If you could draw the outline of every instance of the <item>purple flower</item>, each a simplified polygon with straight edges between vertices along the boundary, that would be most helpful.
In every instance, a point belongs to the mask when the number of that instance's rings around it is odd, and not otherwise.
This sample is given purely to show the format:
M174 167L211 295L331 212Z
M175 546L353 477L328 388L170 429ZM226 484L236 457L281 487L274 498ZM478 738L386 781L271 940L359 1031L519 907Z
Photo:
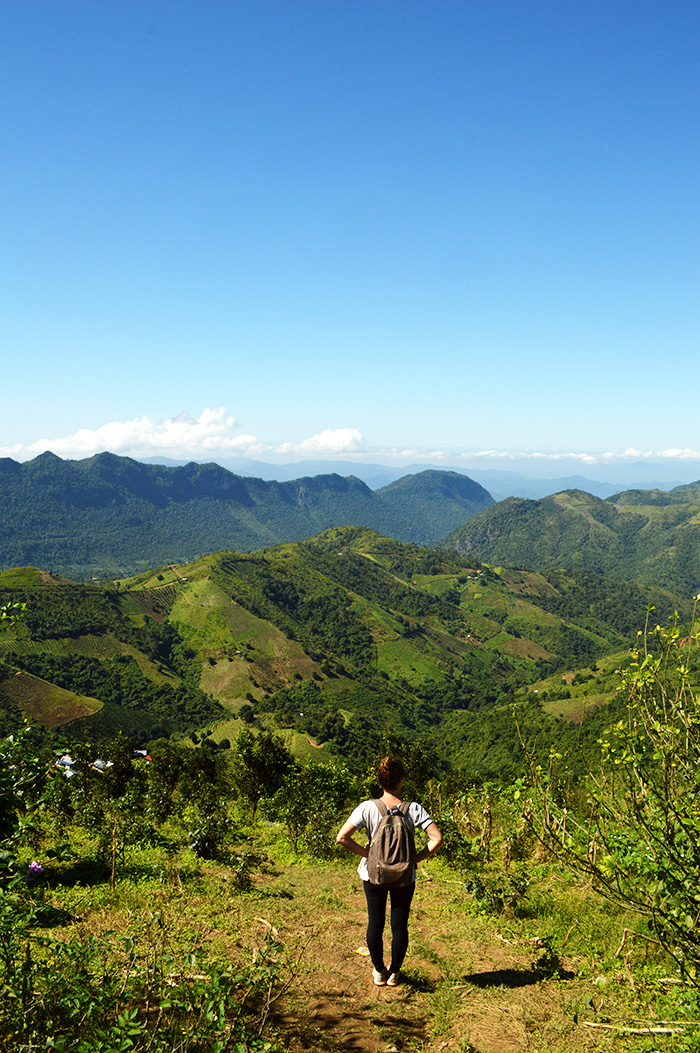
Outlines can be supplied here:
M30 882L36 881L43 873L43 868L37 861L33 861L29 864L27 876L27 881Z

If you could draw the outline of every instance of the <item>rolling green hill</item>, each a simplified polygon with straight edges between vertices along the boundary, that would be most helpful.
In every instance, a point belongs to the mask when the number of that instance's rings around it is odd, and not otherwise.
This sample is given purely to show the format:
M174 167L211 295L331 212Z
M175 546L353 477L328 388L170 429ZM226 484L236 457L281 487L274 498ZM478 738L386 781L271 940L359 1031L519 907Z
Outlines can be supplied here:
M301 540L331 526L363 525L410 542L431 544L479 510L494 502L486 490L459 473L427 471L374 492L357 478L326 475L280 483L240 477L215 464L190 464L177 468L146 464L106 453L81 461L66 461L48 452L24 464L0 458L0 568L28 565L41 566L77 580L103 579L124 576L167 562L183 562L220 549L246 551L280 542Z
M661 586L687 596L697 593L700 580L700 484L693 484L667 492L657 490L624 492L602 500L580 491L567 491L536 501L510 498L479 513L446 538L442 544L464 556L513 567L546 569L558 567L589 571L636 582L646 587Z
M583 683L597 706L615 695L611 679L603 677L607 655L624 653L643 621L649 595L638 587L585 572L518 572L466 562L455 554L398 542L362 528L333 528L309 540L247 553L223 551L182 566L164 566L108 587L70 583L28 568L0 573L0 600L27 603L27 621L0 637L0 696L8 714L19 707L48 726L65 725L67 734L92 737L119 730L139 733L144 742L162 734L231 741L246 723L285 732L297 750L324 749L358 762L389 732L408 741L423 739L442 755L475 759L472 741L490 744L480 763L486 772L506 764L504 728L490 741L485 726L514 727L508 715L514 701L526 693L531 721L546 721L552 736L575 713L567 702ZM64 695L43 713L48 685L75 695L75 706L91 699L94 712L76 717ZM660 620L685 604L659 590L654 596ZM563 703L546 713L536 702L533 690L542 681L543 700Z

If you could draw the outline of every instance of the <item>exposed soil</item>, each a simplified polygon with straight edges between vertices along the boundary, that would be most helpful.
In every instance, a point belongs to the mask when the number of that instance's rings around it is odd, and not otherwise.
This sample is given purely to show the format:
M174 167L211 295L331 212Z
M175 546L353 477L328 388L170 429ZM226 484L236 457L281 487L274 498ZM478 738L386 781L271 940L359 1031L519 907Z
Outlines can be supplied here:
M365 943L366 914L363 891L352 866L281 868L261 882L262 900L239 902L241 928L245 930L248 911L248 931L274 928L285 948L287 960L298 963L287 992L273 1008L274 1022L294 1053L311 1049L365 1053L453 1050L463 1053L576 1053L610 1047L611 1034L587 1030L582 1018L594 1016L591 976L578 978L576 961L562 959L553 972L541 966L542 945L511 932L507 938L498 932L510 927L492 919L469 915L462 890L442 872L420 877L411 917L411 942L400 987L374 987L369 958L357 952ZM627 1038L624 1048L635 1049L636 1042Z

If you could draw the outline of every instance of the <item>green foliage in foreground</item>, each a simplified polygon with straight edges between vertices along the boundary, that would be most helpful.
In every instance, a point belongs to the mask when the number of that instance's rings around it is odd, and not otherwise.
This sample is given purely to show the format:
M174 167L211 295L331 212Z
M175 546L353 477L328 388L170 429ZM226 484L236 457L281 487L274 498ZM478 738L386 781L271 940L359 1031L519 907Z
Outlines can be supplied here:
M42 1048L60 1053L200 1053L262 1053L277 1047L261 1038L271 994L279 974L281 946L270 937L252 965L237 971L226 961L208 960L199 947L181 954L173 953L168 928L156 912L138 938L111 932L98 936L62 938L34 933L32 923L40 912L16 892L0 893L0 967L3 983L0 1004L0 1039L5 1051Z
M550 772L533 765L538 832L545 843L568 867L591 878L594 888L605 897L640 915L646 922L650 933L679 964L684 975L700 987L700 663L698 656L700 629L694 620L691 630L648 625L624 675L627 696L627 712L598 739L599 755L594 767L590 759L584 799L579 791L564 793L560 754L552 754Z
M127 739L101 744L113 766L95 771L88 745L71 748L76 774L68 778L53 764L53 753L26 731L0 743L5 867L0 882L0 1040L9 1053L24 1053L28 1047L85 1053L167 1053L257 1053L275 1046L274 1005L284 991L291 963L270 921L267 939L256 938L254 961L240 962L253 932L238 926L245 912L231 897L251 896L248 918L278 908L292 894L262 876L265 849L275 852L275 872L281 857L294 860L294 898L306 895L301 887L318 859L334 859L332 873L353 874L355 860L339 860L333 837L353 803L376 792L370 770L358 781L339 765L296 764L279 742L270 742L287 774L269 782L265 754L251 749L250 731L233 747L248 769L231 769L222 751L157 743L148 764L134 759ZM601 947L619 943L623 917L614 911L599 931L603 912L590 909L591 889L563 879L560 866L539 860L524 779L505 787L471 785L468 773L452 770L437 782L431 748L414 744L404 750L418 794L445 834L443 859L452 869L431 871L454 912L450 925L466 914L490 925L501 919L510 941L515 929L534 948L529 983L556 983L574 976L562 955L582 953L594 962L599 977L603 952L611 975L620 968ZM265 792L257 805L264 822L250 823L252 800L245 781ZM464 962L447 971L444 991L463 981ZM694 1003L685 991L685 1007L675 1006L676 1020ZM294 903L297 915L319 899ZM324 872L329 864L321 868L318 888L326 897ZM317 1037L304 1048L331 1048ZM224 923L220 939L209 939L213 928ZM335 895L348 884L344 877L334 882ZM401 743L387 741L385 746L399 751ZM427 1005L434 997L419 987ZM178 900L179 920L169 905Z
M133 741L123 736L100 744L100 755L113 764L96 770L94 746L71 744L75 775L65 778L46 739L29 729L0 741L0 1041L9 1053L22 1053L30 1047L87 1053L167 1053L254 1053L271 1048L270 1009L283 986L284 952L273 929L251 964L238 961L229 944L202 946L186 922L176 933L171 918L157 908L132 917L127 928L75 924L70 887L79 881L102 905L140 872L151 890L178 888L185 902L201 872L199 860L210 861L227 896L255 893L256 881L267 867L263 834L310 860L335 859L334 835L352 803L375 792L369 770L354 778L341 763L299 765L275 735L242 731L230 752L163 741L152 743L150 764L134 758ZM503 918L527 927L542 953L530 972L534 982L560 981L568 972L561 954L573 931L589 925L591 948L602 938L581 911L583 899L598 891L614 903L618 943L624 910L642 919L643 948L660 963L662 948L679 963L684 977L700 988L700 810L698 806L700 746L698 629L654 628L639 642L625 675L624 718L598 727L595 743L588 740L586 783L533 765L533 786L511 768L511 785L486 784L473 767L481 739L486 750L487 717L495 740L509 742L518 734L513 705L466 715L455 712L447 726L463 770L445 764L428 738L403 742L385 729L383 748L402 753L415 783L409 793L423 800L445 835L443 858L453 869L448 883L463 897L459 908L479 918ZM538 840L577 874L593 880L570 888L578 907L542 888L548 872L561 881L561 869L538 858ZM523 757L559 726L531 700L520 708ZM697 997L684 988L673 1010L684 1020L697 1011ZM675 1048L690 1052L700 1046L688 1033ZM3 612L17 621L22 610Z
M236 851L224 847L229 825L224 818L223 796L232 797L218 757L207 750L178 750L165 742L149 767L132 762L133 745L123 738L103 745L111 766L98 770L90 763L89 746L74 747L74 775L69 779L51 764L51 753L35 744L28 730L0 742L0 1043L7 1052L38 1048L66 1053L126 1053L141 1051L216 1053L271 1050L273 1046L262 1037L280 971L281 947L270 935L250 966L237 967L223 958L208 956L197 942L187 949L171 930L166 918L153 911L139 933L104 932L88 935L54 936L49 927L70 920L66 912L46 902L44 883L49 872L55 882L75 869L94 883L109 878L112 889L134 846L157 848L172 860L188 841L201 857L216 856L229 862L232 889L249 887L251 871L261 865L263 856L248 849ZM43 847L43 863L20 864L23 849L40 850L49 828L70 839L52 848ZM78 862L76 841L82 843L88 833L95 852L91 865Z

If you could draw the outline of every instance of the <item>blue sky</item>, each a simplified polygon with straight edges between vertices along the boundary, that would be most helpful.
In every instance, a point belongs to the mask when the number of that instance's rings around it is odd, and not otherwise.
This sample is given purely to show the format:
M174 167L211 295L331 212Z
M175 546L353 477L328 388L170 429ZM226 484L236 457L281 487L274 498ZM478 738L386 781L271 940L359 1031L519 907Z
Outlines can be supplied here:
M238 454L264 460L327 457L434 461L490 451L587 457L695 459L700 448L696 411L698 383L700 7L694 2L523 0L326 0L138 0L23 0L4 10L0 132L0 275L5 399L0 430L0 454L24 460L47 448L74 458L109 448L123 454L218 460Z

